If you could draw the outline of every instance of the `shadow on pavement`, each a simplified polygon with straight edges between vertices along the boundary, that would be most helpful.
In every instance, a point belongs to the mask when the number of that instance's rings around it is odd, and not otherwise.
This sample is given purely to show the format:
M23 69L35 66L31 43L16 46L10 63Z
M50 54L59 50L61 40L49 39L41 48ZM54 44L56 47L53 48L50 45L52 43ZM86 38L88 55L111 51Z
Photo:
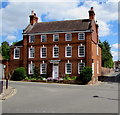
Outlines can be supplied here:
M120 83L120 72L118 75L114 76L99 76L98 79L99 81L104 82L109 82Z

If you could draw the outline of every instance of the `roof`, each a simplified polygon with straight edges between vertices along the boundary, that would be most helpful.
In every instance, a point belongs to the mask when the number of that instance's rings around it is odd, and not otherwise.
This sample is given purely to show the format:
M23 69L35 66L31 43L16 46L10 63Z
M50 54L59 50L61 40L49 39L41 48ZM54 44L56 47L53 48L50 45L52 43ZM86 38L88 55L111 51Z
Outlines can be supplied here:
M17 42L13 45L10 47L19 46L23 46L23 40L20 40L22 41Z
M44 22L35 23L34 25L30 25L25 29L23 34L28 34L39 33L43 33L56 32L60 32L75 31L84 31L90 29L90 20L88 19L83 19L81 20L70 20L60 21Z

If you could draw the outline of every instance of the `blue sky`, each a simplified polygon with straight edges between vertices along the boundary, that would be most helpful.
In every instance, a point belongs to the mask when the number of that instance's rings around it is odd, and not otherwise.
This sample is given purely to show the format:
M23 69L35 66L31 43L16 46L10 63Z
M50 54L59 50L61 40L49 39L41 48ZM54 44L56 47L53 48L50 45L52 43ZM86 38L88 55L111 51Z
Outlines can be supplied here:
M10 44L13 42L17 41L22 40L22 31L29 23L29 16L32 10L36 13L39 18L40 23L41 22L49 21L64 20L79 19L88 18L88 10L89 10L91 6L93 6L96 14L95 19L99 25L99 37L102 42L106 40L110 43L111 47L111 51L114 60L118 60L118 13L118 4L117 0L104 0L100 2L99 2L96 0L87 0L83 2L84 1L78 0L53 0L50 2L47 0L39 0L35 0L35 2L33 2L29 0L23 1L25 0L19 0L19 2L15 0L7 0L0 3L1 8L0 9L0 14L2 18L0 20L2 23L0 26L0 36L0 43L5 40L9 42Z

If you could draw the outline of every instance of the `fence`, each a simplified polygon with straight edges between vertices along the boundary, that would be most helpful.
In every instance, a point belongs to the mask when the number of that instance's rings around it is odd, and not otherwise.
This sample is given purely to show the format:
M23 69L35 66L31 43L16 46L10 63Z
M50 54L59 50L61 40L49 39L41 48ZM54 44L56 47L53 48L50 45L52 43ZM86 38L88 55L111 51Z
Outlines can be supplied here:
M112 69L103 67L101 67L101 74L102 76L112 72L113 71L113 67Z

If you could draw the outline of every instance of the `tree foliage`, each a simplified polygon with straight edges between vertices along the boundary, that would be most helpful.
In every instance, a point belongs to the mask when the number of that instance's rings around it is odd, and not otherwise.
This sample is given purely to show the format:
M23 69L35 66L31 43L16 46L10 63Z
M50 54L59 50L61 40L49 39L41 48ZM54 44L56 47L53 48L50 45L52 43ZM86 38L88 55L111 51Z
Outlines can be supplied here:
M7 41L3 41L5 42L2 42L0 49L1 51L0 52L2 55L3 59L7 60L8 59L9 61L10 57L10 47L8 42Z
M113 68L113 58L112 60L113 57L110 50L111 49L110 44L106 41L102 42L100 42L101 46L102 54L102 66L105 67L109 68Z

